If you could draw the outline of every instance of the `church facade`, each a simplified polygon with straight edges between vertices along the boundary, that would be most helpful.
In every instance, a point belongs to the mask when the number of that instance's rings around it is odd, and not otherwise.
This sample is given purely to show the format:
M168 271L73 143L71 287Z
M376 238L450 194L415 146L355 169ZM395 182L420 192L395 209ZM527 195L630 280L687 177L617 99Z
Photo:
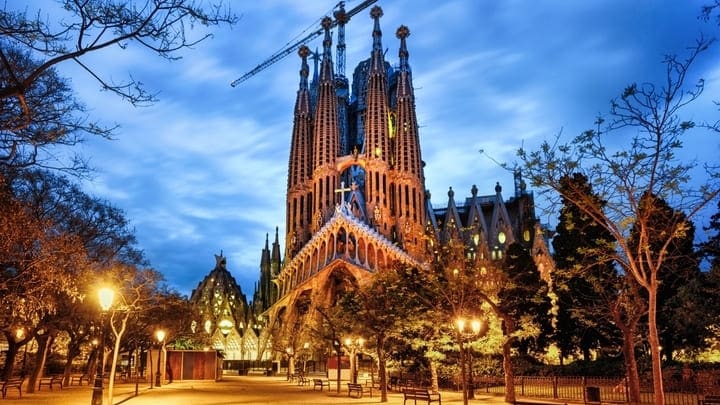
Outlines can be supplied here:
M535 215L533 194L527 191L519 172L515 173L513 194L506 200L498 183L493 193L482 196L474 185L468 197L457 199L450 188L446 205L434 209L426 189L407 40L410 34L408 27L402 26L396 30L398 62L394 67L385 59L381 26L382 9L374 6L370 13L373 25L370 57L357 65L350 80L334 70L330 17L322 21L324 32L323 49L311 79L308 58L314 54L306 47L299 48L300 76L294 111L294 122L290 145L286 206L285 247L281 249L278 229L271 247L267 239L261 257L261 273L253 301L253 319L278 341L268 343L266 348L282 354L283 347L290 354L308 339L305 327L317 313L316 309L331 306L343 292L366 282L377 272L399 264L428 270L435 246L456 239L478 253L478 269L502 259L506 248L516 241L531 251L539 269L546 278L553 267L544 233Z
M540 272L547 281L554 266L547 247L547 240L535 214L533 193L527 191L519 171L515 172L513 190L506 200L499 183L491 194L483 194L473 185L467 197L457 197L452 187L448 190L446 203L433 207L426 187L408 46L409 28L401 25L395 32L398 61L394 67L385 59L380 7L373 7L370 13L373 25L370 57L357 65L350 80L344 76L344 61L334 68L330 29L334 22L328 17L322 20L324 36L322 52L318 54L303 46L299 49L300 71L289 154L284 247L280 243L280 230L276 228L273 242L267 236L260 260L260 275L250 304L228 271L222 253L216 257L216 266L193 292L191 299L198 312L196 328L211 336L214 346L225 351L226 359L257 360L292 358L298 353L308 350L309 332L307 328L320 309L330 307L346 291L362 285L380 271L390 270L398 265L428 270L439 245L460 242L473 256L479 275L492 279L493 262L502 260L508 246L516 242L531 251ZM315 67L311 77L308 59L315 59ZM345 44L340 42L337 46L338 54Z

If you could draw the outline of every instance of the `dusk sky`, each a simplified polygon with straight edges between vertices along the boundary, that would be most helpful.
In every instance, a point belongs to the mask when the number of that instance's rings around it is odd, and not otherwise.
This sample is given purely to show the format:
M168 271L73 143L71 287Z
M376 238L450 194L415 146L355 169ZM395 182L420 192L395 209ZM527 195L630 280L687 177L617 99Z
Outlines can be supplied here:
M215 31L215 37L183 52L181 61L166 61L132 43L124 50L113 48L89 56L84 62L106 77L119 81L131 75L160 97L159 103L139 109L100 89L95 80L69 61L57 67L61 74L68 77L93 118L109 125L120 124L115 140L90 140L81 149L97 171L85 189L123 209L135 228L138 240L154 268L164 274L170 286L188 295L215 265L214 254L225 253L228 267L250 300L259 273L260 253L268 233L272 242L277 226L284 235L288 158L295 98L299 80L300 61L296 51L233 89L230 83L283 47L319 27L320 18L333 12L334 0L230 1L231 9L241 18L236 26ZM380 20L387 62L397 65L399 41L394 34L399 25L408 25L411 34L407 41L413 77L426 181L434 205L446 205L448 187L453 187L458 200L470 195L471 185L476 184L481 195L492 194L496 181L501 183L506 198L512 194L512 175L495 162L513 164L518 147L532 148L562 132L567 140L592 126L598 114L608 113L610 101L632 82L659 81L666 75L662 60L667 53L683 55L701 34L711 38L720 34L718 23L699 20L701 6L710 0L586 0L582 1L456 0L378 0L385 14ZM690 119L716 121L720 114L711 101L720 99L720 43L715 43L692 68L690 84L702 76L706 85L704 96L693 104ZM356 64L370 56L372 25L369 7L353 17L346 29L346 73L350 76ZM716 138L694 137L686 142L687 158L716 161L719 152ZM31 15L37 8L57 10L52 0L11 1L28 5ZM313 49L322 47L320 36L307 45ZM554 224L557 215L544 215L541 221ZM361 1L346 1L348 11Z

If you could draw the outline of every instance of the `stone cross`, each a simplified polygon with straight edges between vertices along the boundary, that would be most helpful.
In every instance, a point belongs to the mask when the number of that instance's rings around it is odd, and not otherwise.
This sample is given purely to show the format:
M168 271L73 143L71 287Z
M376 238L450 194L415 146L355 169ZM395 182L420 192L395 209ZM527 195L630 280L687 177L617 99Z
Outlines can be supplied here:
M350 191L352 191L352 188L346 188L345 185L344 181L341 181L341 186L339 189L335 189L334 192L336 193L340 193L341 195L341 204L345 203L345 192Z

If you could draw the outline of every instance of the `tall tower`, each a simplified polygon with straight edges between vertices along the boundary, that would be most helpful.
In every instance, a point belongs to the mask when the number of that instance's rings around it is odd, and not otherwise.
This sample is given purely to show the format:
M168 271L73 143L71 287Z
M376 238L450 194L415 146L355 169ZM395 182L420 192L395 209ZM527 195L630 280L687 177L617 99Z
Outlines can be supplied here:
M313 120L311 109L311 98L308 86L309 67L307 61L310 51L305 45L297 51L302 61L300 73L300 83L296 99L294 111L294 121L289 158L288 179L286 206L286 244L285 257L292 257L300 246L309 239L310 232L310 223L312 212L312 192L311 188L312 174L312 142Z
M421 156L418 126L415 107L415 100L409 63L409 53L407 49L406 39L410 34L409 28L403 25L397 29L396 35L400 40L399 59L400 63L397 82L396 97L397 102L395 120L390 128L390 138L395 141L394 153L395 183L394 197L396 205L394 209L398 219L398 225L402 243L406 250L418 256L424 248L424 242L420 236L423 232L426 217L424 196L425 196L423 165Z
M377 231L392 240L396 240L394 216L397 214L394 208L394 179L390 170L392 163L392 153L390 149L390 139L392 135L390 128L390 115L387 86L387 76L382 45L382 32L380 28L380 18L383 14L380 7L376 6L371 9L371 16L374 20L373 41L367 90L367 106L365 118L365 140L367 196L366 201L369 206L372 218L372 223Z
M273 245L273 255L269 255L267 240L263 255L263 268L268 269L271 263L283 263L278 271L265 271L273 274L273 284L278 290L263 294L275 300L262 316L268 329L287 329L287 339L301 339L299 331L314 306L327 306L348 288L364 283L377 272L386 270L396 263L421 268L425 263L422 235L427 213L423 169L406 39L410 31L404 26L397 32L400 43L400 68L397 72L385 61L380 24L381 9L375 6L370 13L373 22L372 45L369 59L361 62L353 75L353 97L345 97L338 85L347 82L343 68L334 73L331 51L331 18L324 17L321 24L324 31L323 48L319 72L310 86L308 59L310 52L305 46L299 50L301 62L299 87L295 104L288 170L286 237L285 257L281 262ZM389 87L390 75L399 77L397 86ZM395 120L402 123L401 134L396 133ZM345 19L341 14L337 18L344 28ZM344 55L344 40L338 52ZM294 347L288 340L285 347ZM390 100L397 100L395 107Z
M335 197L334 191L338 185L338 173L335 166L338 153L339 135L337 104L334 81L333 66L331 55L331 46L332 42L330 32L332 21L328 16L322 19L322 26L325 32L323 43L324 52L321 64L319 81L317 107L314 121L312 149L312 195L313 195L311 232L315 233L322 227L334 210Z

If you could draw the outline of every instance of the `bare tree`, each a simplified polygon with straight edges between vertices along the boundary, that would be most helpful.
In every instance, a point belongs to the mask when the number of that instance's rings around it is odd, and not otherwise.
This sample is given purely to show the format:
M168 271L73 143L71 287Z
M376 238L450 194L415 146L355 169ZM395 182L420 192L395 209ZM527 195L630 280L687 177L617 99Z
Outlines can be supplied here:
M213 35L205 30L198 30L191 36L193 28L235 23L237 19L221 2L208 4L198 0L123 0L108 2L97 0L80 1L72 0L58 0L58 10L29 12L28 7L20 9L17 2L5 2L0 12L0 166L24 167L35 165L83 174L88 166L79 155L72 156L70 162L59 162L57 156L46 152L54 145L72 146L82 141L84 135L110 137L115 128L102 126L88 120L84 106L75 99L68 81L57 74L55 67L64 62L70 62L78 65L105 90L116 94L135 105L145 105L156 101L156 96L131 76L125 81L117 83L108 78L91 63L89 56L115 46L123 49L132 46L148 49L164 59L172 60L180 58L179 52L197 44Z
M689 220L718 196L720 175L717 167L705 165L705 179L692 176L699 163L679 159L676 153L682 146L681 137L696 127L695 123L680 118L685 108L699 98L704 88L702 79L690 87L686 84L691 65L711 42L701 39L689 51L688 57L684 59L672 55L665 58L666 78L660 86L650 83L628 85L620 97L612 101L609 120L600 119L596 122L598 129L585 131L566 146L558 136L556 144L546 142L536 151L519 150L518 154L525 166L525 173L536 187L543 187L558 194L577 207L595 223L606 229L617 242L617 249L611 253L611 257L628 277L647 293L648 325L648 339L651 349L655 403L659 405L664 403L661 363L656 317L660 270L667 259L669 250L675 240L686 234ZM656 209L642 197L650 194L663 198L677 209L686 213L688 221L668 221L660 231L651 224ZM588 178L600 199L607 202L603 208L594 202L595 197L579 190L563 188L562 178L578 171Z

